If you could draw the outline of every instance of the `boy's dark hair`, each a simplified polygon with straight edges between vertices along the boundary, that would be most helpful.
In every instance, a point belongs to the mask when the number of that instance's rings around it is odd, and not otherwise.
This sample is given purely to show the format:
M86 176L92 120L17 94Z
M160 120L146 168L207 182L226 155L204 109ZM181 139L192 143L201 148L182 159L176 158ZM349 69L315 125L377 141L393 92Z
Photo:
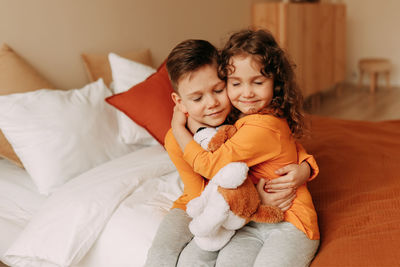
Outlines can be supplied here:
M274 79L273 97L268 108L269 112L278 117L286 118L291 131L294 136L298 138L304 134L304 116L302 113L302 106L303 100L301 92L296 81L294 70L294 66L285 52L277 43L273 36L270 32L263 30L241 30L231 35L225 46L221 52L221 58L218 70L220 78L226 80L231 73L235 71L231 63L231 57L238 55L252 55L261 63L262 67L260 71L263 75ZM231 121L237 119L238 111L233 109L229 117Z
M219 54L218 51L212 44L204 40L190 39L182 42L175 46L168 56L166 63L166 66L170 80L175 92L178 92L178 84L179 80L189 73L193 72L202 67L208 65L217 65L218 58Z

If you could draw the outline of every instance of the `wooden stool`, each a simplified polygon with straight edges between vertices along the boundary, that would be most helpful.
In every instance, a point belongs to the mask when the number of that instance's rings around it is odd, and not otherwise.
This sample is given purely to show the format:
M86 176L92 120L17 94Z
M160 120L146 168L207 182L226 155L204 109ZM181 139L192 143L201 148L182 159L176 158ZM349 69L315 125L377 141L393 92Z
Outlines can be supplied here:
M388 88L390 88L390 78L391 64L389 60L388 59L378 58L370 58L368 59L361 59L359 62L359 69L360 71L359 82L358 86L361 87L362 85L362 80L364 72L365 72L369 73L370 77L370 92L374 94L377 86L377 78L379 73L384 74L386 79L387 87Z

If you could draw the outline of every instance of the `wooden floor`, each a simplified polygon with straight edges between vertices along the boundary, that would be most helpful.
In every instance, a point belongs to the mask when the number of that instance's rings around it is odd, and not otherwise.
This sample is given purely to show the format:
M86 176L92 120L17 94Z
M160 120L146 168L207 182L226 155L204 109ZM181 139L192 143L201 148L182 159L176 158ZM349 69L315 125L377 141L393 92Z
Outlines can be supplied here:
M375 94L371 94L368 87L357 88L356 86L347 84L342 86L341 90L334 89L320 95L314 96L306 101L305 106L305 111L312 114L352 120L359 120L376 121L400 119L400 87L394 87L390 89L383 87L378 88Z

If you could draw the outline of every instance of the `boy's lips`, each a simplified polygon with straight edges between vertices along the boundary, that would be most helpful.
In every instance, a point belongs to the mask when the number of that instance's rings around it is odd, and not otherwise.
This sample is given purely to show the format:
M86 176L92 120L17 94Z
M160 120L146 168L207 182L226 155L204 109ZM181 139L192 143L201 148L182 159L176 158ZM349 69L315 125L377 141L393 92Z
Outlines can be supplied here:
M207 115L205 115L210 117L211 116L216 116L220 115L223 111L223 110L215 112L214 112Z

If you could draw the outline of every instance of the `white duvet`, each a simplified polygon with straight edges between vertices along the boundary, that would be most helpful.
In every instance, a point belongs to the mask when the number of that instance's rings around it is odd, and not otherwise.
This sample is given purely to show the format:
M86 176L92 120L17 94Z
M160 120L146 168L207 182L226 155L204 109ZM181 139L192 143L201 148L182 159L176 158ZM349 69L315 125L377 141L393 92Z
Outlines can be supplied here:
M78 176L62 186L43 202L40 208L33 216L22 232L1 259L11 266L65 266L94 267L110 266L114 267L143 266L147 252L159 224L173 202L182 192L182 188L178 174L164 149L160 146L153 146L129 154L101 165Z

